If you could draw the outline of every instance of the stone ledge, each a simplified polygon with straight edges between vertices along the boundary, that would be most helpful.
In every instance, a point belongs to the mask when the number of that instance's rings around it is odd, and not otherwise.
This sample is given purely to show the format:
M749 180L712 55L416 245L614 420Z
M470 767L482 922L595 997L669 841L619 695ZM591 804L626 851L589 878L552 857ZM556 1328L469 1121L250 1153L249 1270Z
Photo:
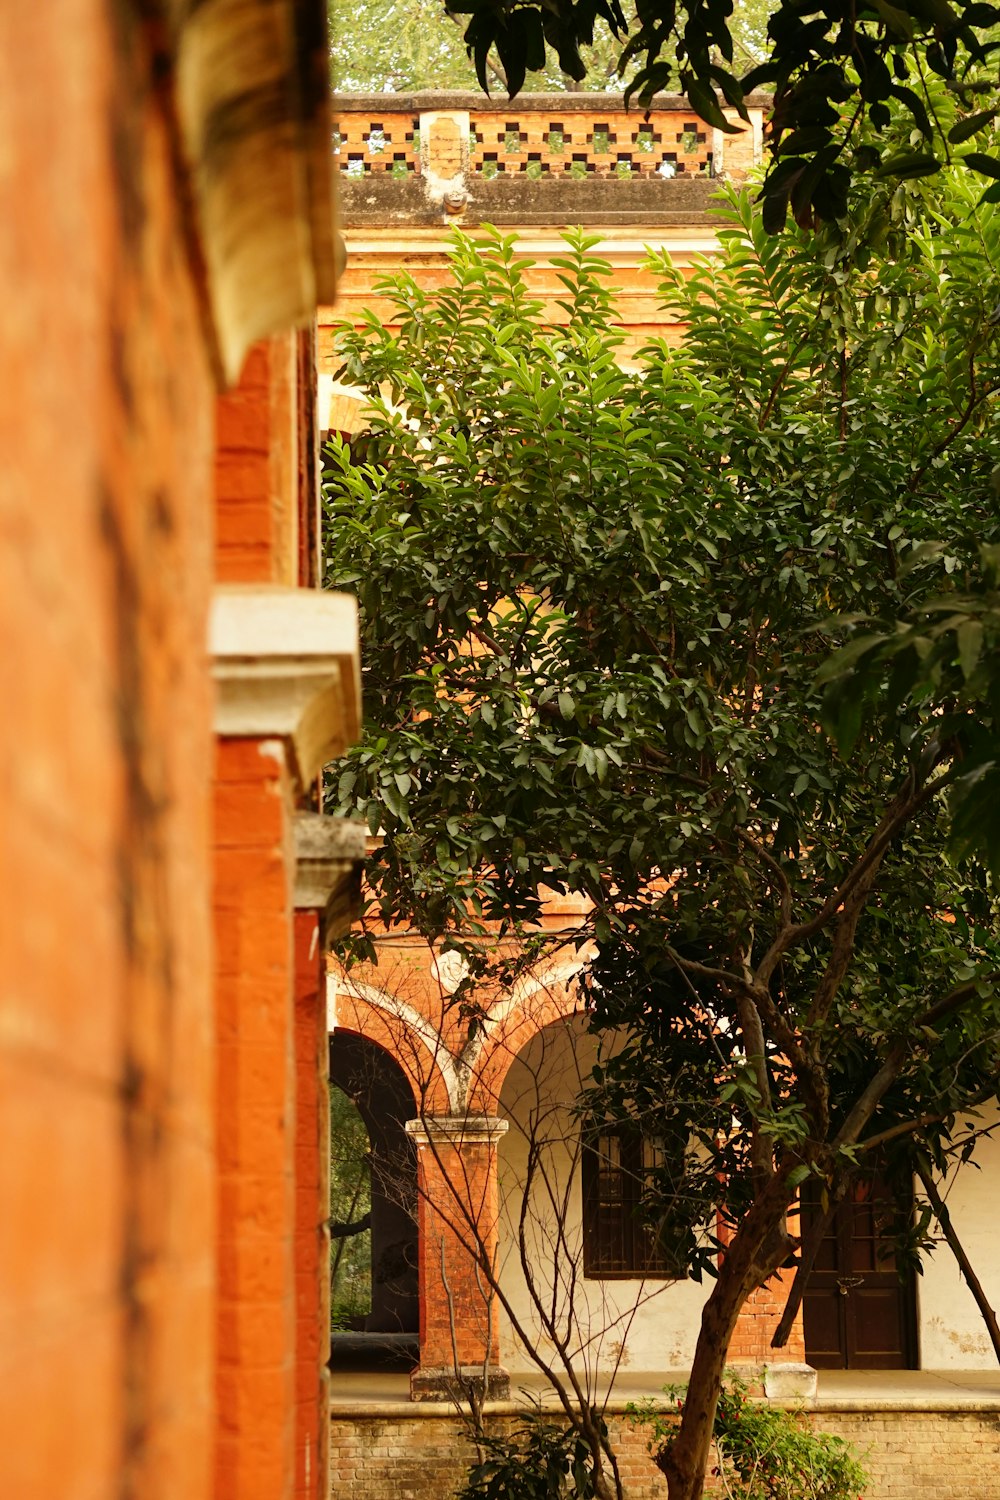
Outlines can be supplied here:
M576 222L591 224L701 225L708 223L713 198L720 188L720 179L705 176L640 178L545 176L535 179L520 174L490 178L474 175L465 179L468 200L455 222L465 230L489 223L562 226ZM428 199L423 177L395 178L386 174L368 174L353 178L344 173L339 184L341 221L346 229L398 224L440 226L441 205Z
M485 1391L484 1410L491 1410L497 1405L507 1403L510 1393L510 1378L507 1370L497 1366L490 1367L485 1377L481 1366L469 1366L458 1370L443 1368L419 1368L410 1375L411 1402L418 1405L446 1405L453 1414L455 1407L467 1402L470 1388L480 1395Z

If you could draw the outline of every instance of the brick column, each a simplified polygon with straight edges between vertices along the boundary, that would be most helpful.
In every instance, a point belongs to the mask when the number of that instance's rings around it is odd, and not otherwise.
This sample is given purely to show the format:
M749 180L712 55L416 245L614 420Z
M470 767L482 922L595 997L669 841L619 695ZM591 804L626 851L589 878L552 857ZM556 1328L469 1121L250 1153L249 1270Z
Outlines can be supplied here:
M292 792L283 741L232 737L218 742L216 816L217 1100L219 1252L216 1500L291 1500L295 1411L294 1132L292 889Z
M329 819L313 814L306 849L298 849L301 818L294 809L325 763L342 752L356 732L358 709L355 604L318 591L244 586L217 590L211 628L217 698L216 921L218 1021L219 1266L217 1500L287 1500L325 1496L323 1346L328 1315L320 1282L323 1262L325 1097L319 1074L321 910L350 911L350 901L339 893L339 878L353 871L354 846L340 833L324 836Z
M509 1394L509 1377L501 1365L495 1300L481 1270L482 1263L496 1265L498 1204L497 1145L509 1124L495 1116L427 1117L409 1122L405 1128L417 1146L420 1310L420 1368L411 1375L411 1399L420 1400L450 1394L461 1381L475 1382L480 1390L486 1373L486 1394L499 1399Z
M295 1170L296 1417L295 1500L321 1500L329 1491L328 1410L329 1307L329 1183L328 1046L322 973L324 960L318 913L301 909L295 913L295 1061L296 1083Z

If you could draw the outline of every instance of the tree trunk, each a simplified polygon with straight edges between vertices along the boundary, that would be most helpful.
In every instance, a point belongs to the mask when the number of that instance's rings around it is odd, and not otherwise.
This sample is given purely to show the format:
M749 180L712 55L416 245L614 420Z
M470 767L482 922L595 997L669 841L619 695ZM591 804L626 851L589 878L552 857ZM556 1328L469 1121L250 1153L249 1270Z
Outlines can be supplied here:
M784 1225L785 1214L795 1193L788 1190L783 1176L776 1176L767 1183L739 1226L720 1265L718 1279L705 1305L678 1433L658 1464L666 1476L669 1500L701 1500L717 1408L731 1338L738 1316L748 1296L766 1281L788 1253L790 1247Z

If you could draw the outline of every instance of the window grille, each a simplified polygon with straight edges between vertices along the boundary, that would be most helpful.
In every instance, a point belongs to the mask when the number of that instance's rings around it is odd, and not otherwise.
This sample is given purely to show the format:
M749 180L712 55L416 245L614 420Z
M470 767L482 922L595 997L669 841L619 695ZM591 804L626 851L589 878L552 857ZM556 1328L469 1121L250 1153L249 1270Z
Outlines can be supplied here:
M591 1128L585 1139L582 1158L584 1247L584 1275L596 1279L620 1279L642 1277L681 1278L687 1271L649 1221L643 1209L643 1199L654 1175L661 1176L668 1161L661 1142L629 1126ZM677 1163L678 1177L683 1168L683 1159Z

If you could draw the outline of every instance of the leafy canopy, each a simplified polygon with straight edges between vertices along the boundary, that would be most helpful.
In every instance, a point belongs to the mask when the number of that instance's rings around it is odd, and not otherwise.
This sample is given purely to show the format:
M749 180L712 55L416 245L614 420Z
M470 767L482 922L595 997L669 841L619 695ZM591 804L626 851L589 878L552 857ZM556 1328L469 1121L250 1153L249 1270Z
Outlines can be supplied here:
M771 239L746 195L730 195L720 225L722 254L687 280L660 257L663 294L690 329L682 350L652 341L633 370L621 368L607 268L584 235L571 233L556 265L564 287L561 326L547 326L509 239L456 237L449 284L429 293L403 275L388 284L399 326L342 330L345 376L369 393L370 427L352 447L332 445L327 476L328 583L357 590L364 616L366 739L343 763L331 804L365 817L382 838L369 870L374 915L457 939L484 920L530 925L550 889L586 892L602 953L590 980L597 1020L631 1032L621 1065L598 1079L602 1108L639 1119L670 1139L695 1131L680 1197L674 1170L662 1185L660 1218L685 1239L693 1268L714 1269L714 1211L762 1236L754 1264L778 1264L789 1251L779 1225L799 1182L816 1173L833 1201L857 1166L916 1137L939 1163L970 1140L961 1114L997 1094L998 971L993 888L980 865L947 858L948 793L995 724L992 704L910 694L857 717L838 745L823 734L822 665L851 639L852 617L893 616L974 579L981 546L1000 542L991 478L1000 461L995 293L981 271L1000 254L998 213L960 172L935 183L859 184L840 228Z
M428 89L477 89L477 70L463 39L466 23L458 14L444 10L439 0L328 0L332 47L331 62L334 86L340 91L406 91ZM623 83L619 70L622 45L608 29L598 29L589 43L580 42L578 68L571 74L561 68L556 54L548 52L540 69L526 74L521 85L524 90L621 90ZM737 0L729 25L741 67L760 62L764 56L770 0ZM485 60L485 83L491 88L508 88L502 60L495 51ZM632 0L623 7L629 31L638 25Z
M746 118L745 95L762 86L774 92L769 132L773 162L764 189L769 228L781 227L790 201L799 224L843 216L853 169L877 169L897 178L934 173L955 155L992 179L1000 176L1000 159L988 152L958 150L995 118L998 105L995 57L1000 9L986 0L872 0L860 7L851 0L777 0L767 26L766 55L747 70L734 0L637 0L634 18L612 0L448 0L448 13L467 19L465 40L482 86L487 89L489 59L497 56L512 94L520 90L527 74L546 67L551 52L566 75L581 79L586 71L580 49L607 27L623 48L616 71L628 81L626 93L648 106L657 92L679 86L703 120L723 131L735 128L724 113L726 105ZM914 136L905 151L882 153L870 143L861 159L851 157L860 131L885 132L896 105L907 110Z

